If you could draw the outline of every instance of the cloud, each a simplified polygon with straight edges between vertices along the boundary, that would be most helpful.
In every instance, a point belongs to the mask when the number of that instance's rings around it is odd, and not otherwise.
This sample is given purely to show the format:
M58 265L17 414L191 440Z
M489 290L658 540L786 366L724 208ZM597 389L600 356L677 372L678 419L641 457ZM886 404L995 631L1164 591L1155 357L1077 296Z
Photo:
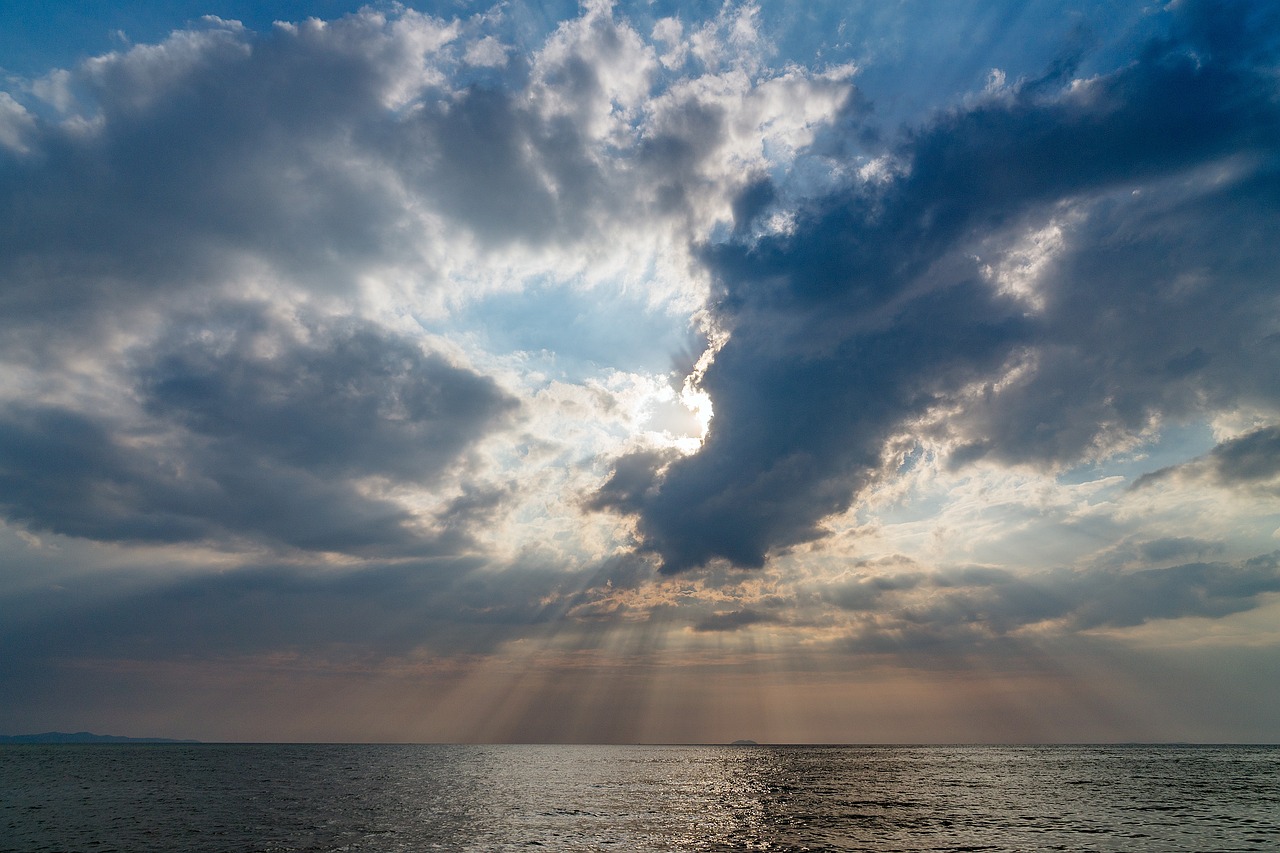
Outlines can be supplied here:
M40 530L107 541L156 542L248 540L319 551L392 552L443 547L403 505L366 487L370 477L430 491L476 440L504 423L517 405L494 382L407 341L363 323L314 325L301 339L271 327L258 310L235 305L198 323L175 327L162 343L133 355L138 367L132 384L141 400L137 420L121 421L55 406L8 405L0 417L0 503L7 518Z
M777 623L781 619L775 614L765 613L747 608L739 610L720 612L716 612L701 619L692 626L693 631L701 633L716 633L733 632L748 626L759 624Z
M728 214L733 190L771 162L758 134L802 145L850 90L845 76L770 71L743 54L754 75L728 60L660 73L653 47L607 4L592 4L502 70L478 76L466 68L493 60L497 42L484 31L502 15L452 22L404 9L277 25L263 33L217 18L53 72L0 98L0 353L8 378L0 386L9 446L5 448L6 516L35 528L112 542L246 541L342 551L417 547L462 488L441 479L515 408L510 393L538 394L545 382L514 353L485 353L449 322L457 306L515 289L559 287L581 302L581 290L603 287L648 311L678 300L680 311L657 311L687 339L691 299L704 282L689 275L688 235L708 232ZM729 12L701 35L706 50L745 31ZM515 477L492 472L474 485L480 494L501 495ZM463 364L467 359L505 377L504 390ZM83 464L58 483L59 459L78 453ZM625 318L591 319L592 333L606 343L616 339L603 326ZM673 145L687 154L674 174L663 173ZM414 489L429 494L430 510L405 501ZM432 343L412 343L434 321Z
M464 59L469 64L481 67L500 67L506 64L508 58L507 54L510 49L492 36L485 36L468 46Z
M1258 429L1220 444L1210 452L1210 462L1219 481L1225 484L1255 482L1275 479L1280 473L1280 427L1273 426Z
M657 483L659 469L677 458L675 451L641 450L617 458L610 478L585 502L586 509L595 510L619 509L625 511L637 511L643 507L647 495Z
M1090 600L1081 601L1072 614L1073 624L1080 628L1135 626L1154 619L1171 619L1189 616L1215 618L1257 607L1263 594L1280 591L1280 553L1259 556L1238 564L1196 563L1113 576L1091 586Z
M329 323L304 330L302 339L271 335L252 311L204 319L195 328L178 327L146 356L138 374L144 408L152 415L180 424L199 436L225 444L232 455L272 458L326 476L383 476L397 481L429 483L473 441L513 411L517 404L489 378L450 364L443 356L365 322Z
M1223 543L1206 541L1191 537L1166 537L1142 543L1138 549L1140 555L1148 561L1157 562L1188 556L1202 557L1207 553L1221 552L1224 548Z
M1136 479L1131 488L1138 490L1168 481L1185 480L1206 482L1225 488L1277 492L1276 480L1280 473L1280 427L1268 426L1255 429L1238 436L1220 442L1205 455L1192 461L1146 473Z
M821 598L853 617L843 643L861 652L905 654L925 652L956 656L1014 641L1036 641L1055 636L1132 628L1156 621L1189 618L1217 619L1258 608L1280 590L1280 551L1234 562L1198 562L1135 570L1056 570L1028 575L987 568L929 573L918 572L861 577L821 587Z
M192 660L264 660L293 657L310 665L376 662L419 654L438 656L484 654L552 619L560 610L543 602L581 583L580 577L557 568L528 564L501 569L472 557L447 557L386 563L371 561L359 567L317 571L312 567L287 564L243 567L222 573L171 578L142 585L116 582L111 594L102 596L102 582L89 578L67 588L39 589L8 597L0 606L5 615L0 637L6 660L27 667L31 661Z
M35 352L46 365L70 348L91 349L116 334L134 333L208 293L251 293L331 311L396 309L437 316L450 305L536 281L644 289L651 307L676 299L687 309L704 284L688 275L688 241L727 217L734 189L804 145L851 90L846 75L718 64L659 74L652 46L606 4L593 4L499 74L471 74L461 32L480 37L469 45L495 45L483 28L502 18L447 21L402 9L384 14L369 9L329 22L281 23L264 34L212 18L156 44L132 46L55 72L0 99L0 195L6 202L0 225L0 322L11 358ZM729 17L703 34L708 46L740 30Z
M644 548L660 556L668 573L719 560L756 568L771 554L824 536L823 519L847 510L890 466L890 442L928 441L949 450L956 466L977 460L1052 468L1103 458L1150 436L1164 418L1187 419L1245 405L1280 408L1280 354L1270 328L1273 271L1280 262L1274 210L1280 163L1280 113L1272 96L1277 27L1257 27L1248 7L1184 4L1135 62L1105 75L1074 80L1069 65L956 107L903 137L887 174L798 205L788 228L705 247L701 255L715 282L709 311L728 337L700 381L715 406L710 434L699 453L654 470L654 485L622 494L611 480L596 502L635 515ZM774 208L757 186L755 209L761 217ZM644 483L632 459L625 479Z
M0 299L11 342L36 340L55 330L54 341L65 344L104 324L111 329L165 307L192 291L252 281L258 288L280 276L323 292L350 288L361 272L421 257L399 190L359 142L357 131L391 118L384 102L405 77L422 68L421 53L415 63L413 30L434 26L412 14L392 23L366 13L323 27L317 22L278 30L260 40L236 26L215 22L200 30L175 32L167 41L94 58L75 69L68 85L84 97L70 113L41 120L30 155L10 163L0 178L7 213L0 231Z
M905 573L876 575L830 585L822 591L822 598L842 610L852 612L873 612L879 608L884 597L898 592L915 589L928 579L922 572Z
M0 92L0 144L19 155L27 153L29 149L23 140L29 132L34 129L35 123L31 115L8 92Z

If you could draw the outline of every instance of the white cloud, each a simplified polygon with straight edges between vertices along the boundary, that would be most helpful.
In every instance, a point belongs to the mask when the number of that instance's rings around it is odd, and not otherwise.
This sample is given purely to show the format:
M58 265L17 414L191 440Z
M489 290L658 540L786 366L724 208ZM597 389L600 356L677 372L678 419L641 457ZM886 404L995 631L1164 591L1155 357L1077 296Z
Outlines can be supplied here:
M689 46L683 37L683 26L678 17L668 17L661 19L655 23L652 33L652 41L666 47L666 52L660 54L659 59L664 68L671 70L676 70L683 66L689 54Z
M35 120L8 92L0 92L0 144L18 154L24 154L30 150L23 139L35 128Z
M78 71L80 80L89 86L99 108L119 111L124 114L142 113L165 97L177 94L179 86L222 62L242 60L251 54L252 48L244 39L245 29L237 22L212 18L205 21L207 28L200 30L181 30L173 32L162 43L134 45L123 52L113 52L86 60Z
M532 59L532 80L528 96L535 110L544 117L571 117L577 130L591 140L625 147L631 135L635 109L648 97L657 63L654 51L628 23L615 20L610 2L597 0L585 4L582 17L561 24Z
M464 57L464 61L471 65L479 67L501 67L507 64L509 48L492 36L485 36L467 47Z

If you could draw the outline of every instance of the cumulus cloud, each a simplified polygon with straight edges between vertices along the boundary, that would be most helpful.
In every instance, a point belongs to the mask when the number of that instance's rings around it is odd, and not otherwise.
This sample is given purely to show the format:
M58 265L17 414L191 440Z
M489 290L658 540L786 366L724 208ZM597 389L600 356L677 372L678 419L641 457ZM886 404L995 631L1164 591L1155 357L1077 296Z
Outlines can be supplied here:
M584 256L613 252L641 263L656 306L670 296L653 278L667 275L686 300L701 284L689 278L688 232L708 232L727 212L732 190L767 159L753 133L764 126L800 145L848 90L847 81L793 71L749 77L721 62L660 79L653 47L607 4L591 4L503 75L470 79L464 67L495 63L502 46L476 21L448 21L407 10L363 10L334 21L284 22L261 34L219 18L55 72L0 100L3 214L0 223L0 355L16 378L4 384L6 517L37 529L110 541L153 542L243 537L296 547L342 550L413 548L463 487L442 482L443 473L514 410L513 392L536 393L542 380L516 374L505 390L461 364L466 342L446 329L429 345L412 343L419 316L436 317L479 295L548 280L563 286L637 287L641 280L609 263L585 276ZM495 496L522 478L497 472L474 487ZM663 177L673 144L688 153L677 170ZM405 498L412 490L428 495L429 511ZM77 452L83 464L64 475L64 460ZM770 93L776 81L792 101Z
M28 150L23 138L34 128L35 122L28 112L8 92L0 92L0 144L10 149L14 154L25 154Z
M1270 92L1277 55L1274 27L1258 27L1249 8L1185 3L1167 33L1149 43L1138 61L1105 75L1073 80L1068 66L956 107L906 135L896 150L890 179L859 182L801 205L787 231L707 246L702 255L714 278L711 315L729 337L701 379L716 415L700 453L671 463L642 491L619 492L615 478L597 500L635 515L644 545L673 573L720 558L751 568L778 551L823 536L823 519L845 511L885 470L892 442L905 436L942 443L957 466L982 458L1002 464L1060 467L1107 456L1150 436L1164 419L1202 417L1238 406L1280 408L1273 329L1277 223L1273 213L1280 138L1280 113ZM995 270L1006 256L1022 277L1017 288ZM625 471L628 482L644 483L631 459ZM1055 228L1055 239L1030 239Z
M227 309L217 321L176 328L165 341L132 357L138 362L133 385L141 401L136 420L121 422L62 407L9 405L0 417L0 503L7 518L40 530L107 541L162 542L247 539L320 551L394 551L427 546L428 536L406 508L363 485L370 478L427 489L475 440L510 416L516 403L489 379L367 325L318 326L302 340L275 333L257 311Z
M78 111L60 122L55 116L40 123L31 157L17 161L0 179L6 212L1 233L0 291L9 340L62 327L82 336L85 325L119 325L139 311L162 307L198 287L258 286L278 275L323 291L351 285L361 272L420 255L406 229L411 219L396 187L353 138L355 129L389 119L384 97L406 72L402 66L412 54L410 34L374 17L361 14L327 28L314 23L256 40L240 28L215 23L205 30L177 32L166 41L96 58L76 69L71 85L86 93Z
M517 406L491 379L450 364L445 358L365 323L336 324L307 329L303 340L272 338L252 313L232 314L222 323L179 330L148 353L139 373L144 408L151 414L179 424L208 440L234 442L233 455L274 458L325 476L383 476L397 481L427 483L449 465L468 444Z

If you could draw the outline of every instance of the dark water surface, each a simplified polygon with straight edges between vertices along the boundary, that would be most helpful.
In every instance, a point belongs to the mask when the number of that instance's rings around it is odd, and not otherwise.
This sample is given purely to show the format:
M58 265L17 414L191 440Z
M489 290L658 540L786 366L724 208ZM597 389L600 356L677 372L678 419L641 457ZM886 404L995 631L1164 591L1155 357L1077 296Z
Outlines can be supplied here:
M984 747L901 747L190 745L0 745L0 851L475 851L544 850L589 851L1205 851L1280 850L1280 748L1248 746Z

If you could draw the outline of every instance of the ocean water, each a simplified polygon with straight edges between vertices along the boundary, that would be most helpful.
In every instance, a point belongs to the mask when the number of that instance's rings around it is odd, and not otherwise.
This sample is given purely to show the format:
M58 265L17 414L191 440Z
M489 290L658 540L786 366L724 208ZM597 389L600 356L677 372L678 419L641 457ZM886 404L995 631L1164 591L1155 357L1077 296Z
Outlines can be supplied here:
M1228 746L860 747L327 745L0 745L0 851L532 851L1273 851L1280 850L1280 747Z

